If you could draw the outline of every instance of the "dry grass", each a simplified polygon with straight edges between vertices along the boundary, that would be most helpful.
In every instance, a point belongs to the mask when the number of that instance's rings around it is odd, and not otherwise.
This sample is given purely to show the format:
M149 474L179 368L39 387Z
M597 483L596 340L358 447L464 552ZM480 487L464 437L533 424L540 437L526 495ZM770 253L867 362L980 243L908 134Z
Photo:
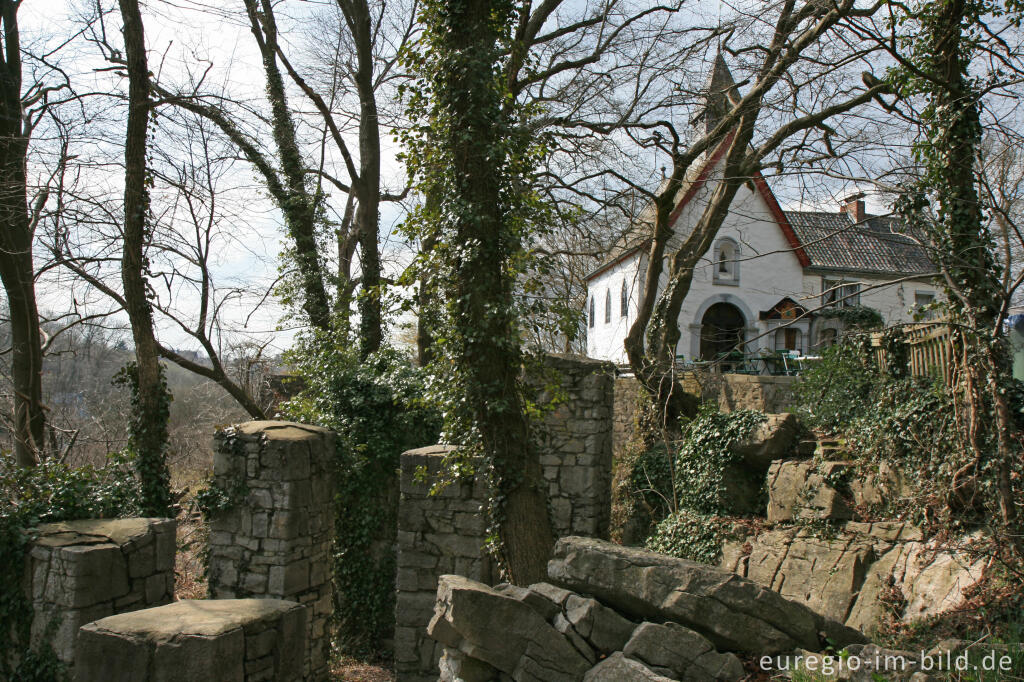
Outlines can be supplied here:
M202 554L206 549L208 538L208 530L202 516L195 507L193 503L194 492L187 492L179 502L181 509L177 518L177 549L175 565L175 596L176 600L189 599L202 599L207 597L207 585L203 567Z
M340 682L394 682L396 676L390 669L377 665L370 664L347 657L343 657L332 665L330 673L333 680Z

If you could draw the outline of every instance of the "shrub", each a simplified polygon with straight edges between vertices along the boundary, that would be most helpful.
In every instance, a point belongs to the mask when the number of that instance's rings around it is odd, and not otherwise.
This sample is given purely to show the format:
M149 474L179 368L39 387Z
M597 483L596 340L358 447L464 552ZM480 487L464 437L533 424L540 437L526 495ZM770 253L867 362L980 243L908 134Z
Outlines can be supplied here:
M383 640L392 637L394 621L395 540L400 454L405 450L438 442L440 416L425 403L425 377L423 371L413 367L409 356L393 349L385 349L361 361L352 346L339 346L318 336L303 338L289 358L305 381L306 389L282 408L289 418L333 429L338 436L333 468L335 483L335 525L334 554L335 618L339 628L339 644L347 654L365 657L381 650Z
M795 391L798 408L802 421L809 426L831 433L842 432L856 419L870 411L872 407L870 399L878 379L876 371L870 360L863 338L856 337L824 349L821 361L802 374Z
M696 513L685 508L671 514L659 523L645 543L646 549L677 557L710 564L716 562L721 552L721 547L726 535L723 522L717 517Z

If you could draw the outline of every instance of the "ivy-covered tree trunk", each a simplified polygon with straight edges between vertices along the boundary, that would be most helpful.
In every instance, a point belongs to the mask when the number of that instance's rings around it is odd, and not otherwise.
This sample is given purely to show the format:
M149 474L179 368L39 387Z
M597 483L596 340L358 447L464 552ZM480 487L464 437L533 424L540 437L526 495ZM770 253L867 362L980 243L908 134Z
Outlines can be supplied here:
M280 159L281 184L273 194L284 216L286 227L292 242L296 266L299 273L303 309L311 325L322 332L331 332L331 310L316 235L316 200L307 189L305 164L296 139L295 127L289 107L283 78L278 63L278 33L272 3L268 0L244 0L251 31L259 47L265 74L267 95L270 103L273 135Z
M148 296L146 273L148 266L145 250L150 237L149 204L146 171L147 132L150 109L150 90L143 24L138 0L119 0L124 29L125 57L129 80L129 107L125 140L125 172L123 244L121 269L125 306L131 324L136 356L135 366L129 369L128 380L133 391L133 413L131 423L131 441L135 451L141 486L143 516L164 516L170 512L169 475L165 458L170 397L159 361L158 344L154 334L152 312Z
M33 233L27 195L26 162L29 137L23 114L21 52L17 14L20 3L9 0L0 0L0 17L3 29L3 53L0 62L0 273L7 298L12 336L11 371L13 390L13 430L15 459L20 466L28 467L36 464L44 443L45 414L42 399L42 347L34 282Z
M977 173L982 130L980 119L980 92L969 73L974 43L973 31L982 21L986 5L968 0L943 0L918 4L912 17L920 22L920 32L901 74L901 86L906 94L925 94L928 102L920 117L924 135L915 149L924 173L913 202L904 206L910 218L930 237L943 281L955 342L961 351L954 353L956 390L961 407L960 430L972 458L951 475L951 500L994 488L994 503L1007 527L1017 519L1011 475L1015 455L1012 438L1014 428L1006 396L1012 383L1010 360L1000 328L1003 303L1000 270L993 255L993 244L979 200ZM928 201L936 207L933 220L921 215L921 210Z
M522 358L514 313L515 258L522 255L521 235L511 208L514 204L511 155L511 127L498 74L502 35L513 11L512 3L475 0L431 0L425 8L430 49L437 50L441 73L436 74L434 112L440 117L437 141L443 161L439 212L450 242L448 275L452 278L446 296L453 340L452 359L461 375L464 398L492 473L492 513L496 518L502 561L513 583L526 584L544 579L554 538L548 514L546 492L538 453L532 445L521 385Z

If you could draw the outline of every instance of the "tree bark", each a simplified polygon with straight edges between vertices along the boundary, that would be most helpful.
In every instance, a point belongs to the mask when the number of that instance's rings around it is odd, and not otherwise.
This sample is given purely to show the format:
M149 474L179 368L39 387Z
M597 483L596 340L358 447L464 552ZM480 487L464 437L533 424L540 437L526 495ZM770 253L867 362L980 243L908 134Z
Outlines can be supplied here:
M21 97L22 69L17 13L20 3L12 0L0 0L0 17L3 27L3 54L0 62L0 274L7 298L12 332L11 369L14 394L14 446L16 463L29 468L37 463L44 445L45 414L42 398L42 346L34 282L33 246L33 230L27 197L26 161L30 132L25 122Z
M380 349L382 341L381 265L379 249L380 159L380 134L374 82L373 38L370 11L366 0L338 0L354 42L357 66L354 78L360 106L359 135L359 176L352 181L358 202L355 217L355 226L358 236L360 252L361 294L359 298L360 326L360 354L363 358Z
M145 250L150 237L148 220L149 204L146 171L147 132L150 109L150 90L143 24L138 0L119 0L123 24L126 63L129 79L129 107L125 140L124 228L121 269L125 306L131 325L136 357L136 402L131 435L141 480L143 515L166 516L170 507L169 476L165 459L170 398L159 362L158 344L155 335L146 279L148 264Z

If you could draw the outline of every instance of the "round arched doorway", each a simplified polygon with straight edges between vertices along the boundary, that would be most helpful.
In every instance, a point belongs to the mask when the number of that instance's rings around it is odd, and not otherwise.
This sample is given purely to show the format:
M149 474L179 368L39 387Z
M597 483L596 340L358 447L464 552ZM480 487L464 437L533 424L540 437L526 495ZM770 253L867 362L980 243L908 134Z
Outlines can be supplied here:
M740 309L731 303L719 302L708 307L701 320L700 339L700 358L707 361L714 360L725 354L735 351L742 351L746 321Z

